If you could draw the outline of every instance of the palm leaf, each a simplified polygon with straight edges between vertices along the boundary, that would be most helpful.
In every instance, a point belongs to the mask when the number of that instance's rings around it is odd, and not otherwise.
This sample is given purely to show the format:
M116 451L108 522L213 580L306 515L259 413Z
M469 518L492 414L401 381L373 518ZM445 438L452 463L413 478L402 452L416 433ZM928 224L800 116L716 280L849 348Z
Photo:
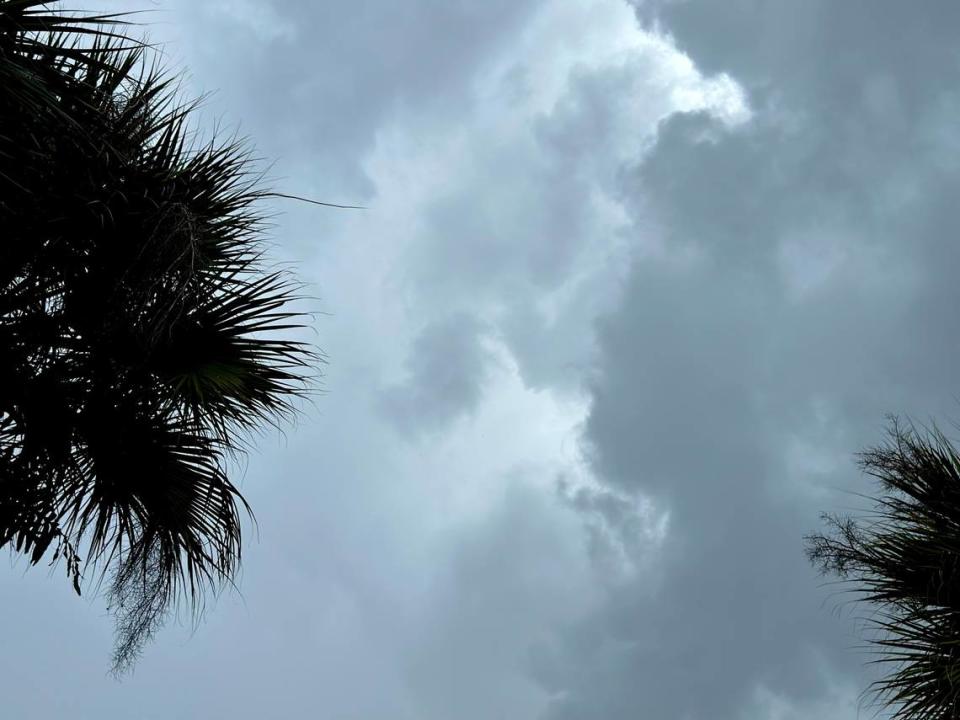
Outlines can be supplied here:
M900 720L943 720L960 716L960 454L937 428L921 433L911 426L904 427L893 420L887 443L861 454L861 467L878 481L881 490L871 512L860 518L825 516L828 532L807 537L807 555L823 572L839 576L860 601L877 609L868 621L870 646L877 657L872 662L886 672L871 688L878 702L891 708Z
M305 320L290 307L300 288L287 272L270 269L263 260L264 217L259 203L268 196L248 145L237 137L200 143L189 121L197 102L181 100L176 77L164 73L146 44L126 38L124 15L66 15L39 1L0 0L0 291L0 369L9 380L0 390L0 546L10 545L36 563L48 555L65 563L78 591L81 577L110 579L108 594L117 619L116 669L127 668L173 606L201 607L205 593L230 583L241 557L241 515L250 509L226 474L225 459L243 446L251 430L291 415L319 357L306 344L292 339Z

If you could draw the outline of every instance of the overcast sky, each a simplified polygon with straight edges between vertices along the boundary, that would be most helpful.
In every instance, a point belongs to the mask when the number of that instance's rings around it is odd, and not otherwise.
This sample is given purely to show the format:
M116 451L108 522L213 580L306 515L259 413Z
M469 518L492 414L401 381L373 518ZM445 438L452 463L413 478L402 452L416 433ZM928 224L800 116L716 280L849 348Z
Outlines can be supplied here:
M960 194L960 3L863 0L183 0L102 2L90 8L141 7L173 66L189 68L189 92L210 92L204 122L238 126L270 161L277 190L370 208L345 212L275 201L274 258L294 262L316 298L316 340L328 355L323 394L283 436L268 435L240 473L260 526L249 533L240 590L222 596L197 630L171 623L120 684L107 676L113 628L101 601L75 598L63 574L10 561L0 571L0 715L11 720L128 720L312 718L342 720L854 720L865 682L856 624L803 559L802 535L819 529L819 511L848 509L865 484L852 453L880 439L888 411L949 423L960 418L960 253L955 220Z

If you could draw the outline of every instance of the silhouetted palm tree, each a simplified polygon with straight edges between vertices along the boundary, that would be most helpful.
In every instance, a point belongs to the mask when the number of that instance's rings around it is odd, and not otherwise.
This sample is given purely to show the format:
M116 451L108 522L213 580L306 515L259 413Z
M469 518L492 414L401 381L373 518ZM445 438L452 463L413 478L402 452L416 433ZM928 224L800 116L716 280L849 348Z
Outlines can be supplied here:
M11 545L36 564L46 557L64 560L78 593L84 573L110 581L107 592L119 626L114 668L127 667L174 603L183 598L196 607L206 591L231 580L241 556L241 509L247 505L225 473L225 461L260 424L289 414L315 356L305 344L289 339L301 323L289 306L297 291L286 273L266 270L261 260L263 216L255 204L266 195L251 168L248 150L235 139L199 144L187 123L193 104L179 102L174 79L160 70L145 44L123 37L124 23L118 16L68 16L36 0L0 0L0 546Z
M839 575L859 597L874 609L868 621L873 631L870 641L878 657L875 661L889 670L874 686L879 701L904 720L937 720L960 717L960 454L938 429L920 432L892 421L888 443L861 454L862 468L879 481L881 490L873 511L860 519L825 515L830 531L807 538L807 555L825 573Z

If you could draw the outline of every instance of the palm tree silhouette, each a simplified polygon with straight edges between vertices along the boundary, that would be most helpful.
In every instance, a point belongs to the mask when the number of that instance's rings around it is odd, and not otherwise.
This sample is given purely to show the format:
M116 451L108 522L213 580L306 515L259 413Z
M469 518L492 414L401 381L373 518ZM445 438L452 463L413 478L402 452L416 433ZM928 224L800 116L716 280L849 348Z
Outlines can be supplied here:
M886 443L859 455L863 469L879 481L880 490L872 511L859 518L824 515L829 531L807 537L807 556L823 573L838 576L851 592L873 610L867 619L869 645L877 663L888 671L872 686L878 703L888 707L902 720L943 720L960 717L960 454L939 430L918 431L912 426L905 427L893 419Z
M27 555L31 563L63 561L78 593L84 576L103 582L118 625L114 670L127 669L170 610L182 599L196 610L207 592L230 582L241 558L241 514L249 508L224 469L230 454L245 448L249 432L292 414L294 399L304 393L318 354L294 338L304 319L289 307L299 288L286 272L269 270L262 261L264 218L256 203L270 193L260 187L247 146L235 138L200 143L187 122L196 103L180 101L175 78L163 72L147 44L125 36L126 21L119 15L67 15L38 0L0 0L0 375L0 543Z

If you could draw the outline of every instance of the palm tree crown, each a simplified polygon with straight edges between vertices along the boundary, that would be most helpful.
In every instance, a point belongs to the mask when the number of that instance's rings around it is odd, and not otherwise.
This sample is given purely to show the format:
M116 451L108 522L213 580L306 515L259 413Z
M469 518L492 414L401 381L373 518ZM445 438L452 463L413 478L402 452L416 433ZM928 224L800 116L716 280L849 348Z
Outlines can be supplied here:
M225 458L242 447L249 431L291 412L293 399L302 393L315 353L290 337L303 322L289 306L298 289L287 273L267 270L262 260L263 215L255 206L268 192L260 188L247 148L235 139L199 144L187 124L193 104L179 101L175 81L158 67L148 47L123 35L124 20L116 16L67 16L36 0L0 0L0 378L0 546L10 545L36 563L47 556L63 560L78 592L86 570L110 578L107 592L118 623L115 669L126 667L178 599L195 602L233 576L241 556L241 512L247 505L225 472Z
M862 467L879 481L881 490L872 513L858 519L827 515L828 532L807 537L807 555L823 572L839 576L859 598L875 609L868 622L873 631L870 639L879 663L890 671L873 686L879 702L892 708L901 720L943 720L960 717L960 454L937 428L922 433L893 421L887 443L861 454Z

